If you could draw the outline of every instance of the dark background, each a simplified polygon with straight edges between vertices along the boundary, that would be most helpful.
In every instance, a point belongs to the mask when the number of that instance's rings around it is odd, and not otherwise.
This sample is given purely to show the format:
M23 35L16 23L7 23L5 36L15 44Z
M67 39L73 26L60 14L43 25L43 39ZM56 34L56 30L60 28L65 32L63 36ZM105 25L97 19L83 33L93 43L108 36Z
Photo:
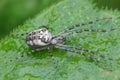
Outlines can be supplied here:
M30 19L36 15L36 14L41 12L43 10L50 6L59 2L60 1L62 0L0 0L0 39L7 35L8 34L13 30L13 28L17 27L18 25L22 25L24 21L25 22L27 19L31 18ZM103 9L107 7L109 9L116 9L120 10L120 0L92 0L92 3L96 5L96 7L100 8L98 9Z

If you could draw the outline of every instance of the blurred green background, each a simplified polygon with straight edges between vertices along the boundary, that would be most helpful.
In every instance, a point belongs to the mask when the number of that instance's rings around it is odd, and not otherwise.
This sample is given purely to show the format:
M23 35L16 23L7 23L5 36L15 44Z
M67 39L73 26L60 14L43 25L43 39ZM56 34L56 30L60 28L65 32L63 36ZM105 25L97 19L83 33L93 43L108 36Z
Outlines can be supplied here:
M102 8L114 9L116 9L120 10L120 0L92 0L93 3L97 5L95 6L101 9Z
M7 35L8 34L13 30L13 28L17 27L18 25L22 25L26 20L33 17L38 13L39 13L43 10L52 5L57 3L58 2L62 0L0 0L0 39ZM111 8L114 9L118 9L119 11L120 7L120 0L92 0L93 4L97 5L95 6L97 7L101 9L101 8L105 8L107 6L110 10Z
M17 27L18 25L22 25L26 20L33 17L38 13L39 13L44 9L54 4L55 4L61 0L0 0L0 39L7 35L8 34L13 30L13 28Z

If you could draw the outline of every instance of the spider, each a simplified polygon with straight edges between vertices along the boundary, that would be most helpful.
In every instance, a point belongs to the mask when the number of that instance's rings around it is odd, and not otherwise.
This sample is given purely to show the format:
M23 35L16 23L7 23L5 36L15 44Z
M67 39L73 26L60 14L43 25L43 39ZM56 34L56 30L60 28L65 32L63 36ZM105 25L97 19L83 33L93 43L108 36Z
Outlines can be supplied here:
M84 29L78 30L80 29L74 30L74 29L78 27L84 26L90 24L92 24L99 21L104 20L111 19L113 18L101 18L103 19L99 19L91 21L90 21L80 24L76 24L66 28L61 32L57 33L59 34L54 35L53 36L46 27L47 26L43 26L39 29L31 31L33 32L27 33L26 34L27 34L26 38L26 42L29 47L33 48L34 49L26 53L28 54L32 54L34 52L39 51L44 49L48 49L48 51L51 57L54 64L56 64L54 60L54 58L52 54L51 48L54 47L59 49L68 51L80 54L87 58L96 62L99 62L99 59L94 58L89 56L84 53L81 53L81 51L87 52L93 54L93 55L97 53L96 52L80 46L76 46L68 45L66 43L66 36L71 35L75 33L90 32L109 32L106 30L102 29L96 30L98 29ZM102 58L106 57L105 56L100 54L96 54L98 55ZM108 31L112 31L116 29L111 29ZM23 55L20 56L21 58L25 56ZM26 35L24 34L19 34L23 36L24 35ZM110 58L109 58L110 60L112 59ZM17 59L19 58L14 58ZM9 60L12 61L14 60Z

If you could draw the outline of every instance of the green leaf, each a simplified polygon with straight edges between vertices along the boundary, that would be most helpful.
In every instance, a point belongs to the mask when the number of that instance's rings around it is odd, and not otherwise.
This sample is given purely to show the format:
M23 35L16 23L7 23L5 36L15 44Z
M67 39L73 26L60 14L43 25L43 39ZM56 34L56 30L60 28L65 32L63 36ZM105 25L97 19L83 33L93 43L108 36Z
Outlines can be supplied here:
M6 64L5 62L9 62L11 60L24 53L26 53L31 50L26 44L25 40L25 36L15 36L17 37L11 36L7 36L7 37L1 40L0 43L0 79L3 80L120 80L120 75L119 77L120 71L119 64L117 64L109 60L107 60L103 58L100 63L96 63L95 61L92 61L81 55L74 53L57 49L52 49L53 54L58 66L57 68L54 68L54 66L49 55L47 50L45 50L33 53L32 55L28 55L27 57L16 60L12 62ZM119 11L115 10L116 11L106 9L104 10L100 10L96 8L95 7L90 1L86 0L64 0L47 9L43 12L39 14L33 19L31 19L24 23L24 25L20 26L12 32L10 33L15 35L25 33L40 28L38 27L44 25L48 26L48 27L50 31L53 35L58 33L68 27L72 25L89 21L109 17L107 18L112 17L112 19L110 20L106 20L100 21L91 25L87 25L76 29L80 29L86 28L91 29L104 29L109 30L113 28L119 28L120 25L119 20L120 22L119 15ZM111 57L117 61L119 60L120 54L119 56L120 50L120 38L119 34L120 34L119 30L113 30L115 31L110 31L106 33L97 32L90 32L86 33L86 32L79 34L75 34L67 37L66 42L67 45L75 45L79 46L82 45L82 46L94 51L98 52L100 54L104 55L108 58L109 57ZM91 55L91 53L86 53L87 55L92 57L95 58L101 58L95 54L96 55ZM106 67L108 67L112 69L112 71L107 70L103 65L107 65Z

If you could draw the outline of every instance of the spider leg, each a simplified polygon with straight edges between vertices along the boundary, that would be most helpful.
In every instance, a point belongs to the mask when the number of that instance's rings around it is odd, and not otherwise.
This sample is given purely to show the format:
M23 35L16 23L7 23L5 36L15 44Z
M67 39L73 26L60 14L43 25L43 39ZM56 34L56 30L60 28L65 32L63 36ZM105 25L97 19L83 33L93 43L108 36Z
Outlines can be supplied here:
M47 48L45 47L41 48L39 48L32 50L29 51L29 52L22 54L19 56L15 58L10 60L7 62L5 63L7 64L18 60L19 59L24 58L33 53L37 51L39 51Z
M88 48L83 48L78 46L74 46L62 45L56 45L55 47L59 49L66 50L67 51L74 52L78 54L80 54L85 57L89 59L90 60L95 60L93 61L98 62L100 61L84 53L85 51L86 52L90 53L95 54L94 52L87 49ZM84 52L82 52L83 50Z
M66 50L67 51L73 52L79 54L89 59L89 60L94 61L96 65L97 64L99 67L102 67L103 69L106 69L111 71L111 68L110 67L111 67L111 60L113 63L114 59L111 58L107 58L107 57L99 53L96 53L95 51L88 50L87 48L83 48L78 46L68 46L68 45L56 45L55 47L59 49ZM107 64L103 61L106 60L106 59L109 60L110 64ZM84 53L85 52L91 53L92 55ZM98 56L98 57L94 57L94 54L95 56ZM84 52L82 53L83 50ZM98 64L99 62L100 64ZM100 58L99 57L100 57Z
M24 33L20 34L11 34L9 35L15 37L13 36L17 37L16 36L18 37L21 36L25 36L29 33ZM38 27L38 29L43 28L50 29L48 27L43 25L43 26Z
M103 32L103 33L115 30L119 29L118 28L114 28L114 29L107 30L103 29L88 29L76 30L69 32L65 34L62 35L64 36L70 35L76 33L89 32Z
M17 37L21 36L25 36L29 33L23 33L21 34L11 34L10 36L16 37L17 35Z
M93 21L89 21L84 23L73 25L65 29L61 32L57 35L59 35L64 34L73 29L77 27L85 26L86 25L95 23L101 21L101 20L112 19L111 16L110 18L106 18L98 19Z
M51 50L50 51L50 47L48 47L48 51L51 57L52 61L55 66L56 68L57 66L57 64L54 58Z

